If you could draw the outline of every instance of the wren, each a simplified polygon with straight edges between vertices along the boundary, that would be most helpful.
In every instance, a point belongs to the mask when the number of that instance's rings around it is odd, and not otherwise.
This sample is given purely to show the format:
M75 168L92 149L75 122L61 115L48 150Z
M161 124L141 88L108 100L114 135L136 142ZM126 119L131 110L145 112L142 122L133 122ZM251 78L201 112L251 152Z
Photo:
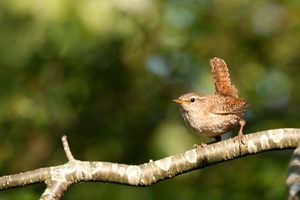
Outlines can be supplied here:
M243 128L246 123L243 117L246 110L250 105L245 99L238 97L238 91L235 86L231 84L230 76L227 65L223 59L217 58L210 59L210 64L215 86L215 94L209 94L209 95L197 93L188 93L181 96L177 99L173 101L179 104L180 110L186 124L195 134L202 136L215 138L215 141L199 145L202 147L209 144L221 141L221 135L231 130L239 124L240 128L238 133L234 140L238 140L240 144L244 144L243 139ZM198 147L198 145L194 145L194 147Z

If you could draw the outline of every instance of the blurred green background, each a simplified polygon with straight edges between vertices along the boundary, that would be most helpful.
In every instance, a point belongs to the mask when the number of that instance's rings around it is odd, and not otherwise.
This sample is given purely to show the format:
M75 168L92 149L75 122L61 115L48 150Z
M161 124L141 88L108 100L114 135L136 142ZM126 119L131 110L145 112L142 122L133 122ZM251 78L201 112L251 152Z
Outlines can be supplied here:
M245 116L247 123L244 133L283 127L299 127L300 105L299 81L300 77L300 1L279 1L263 0L259 1L189 0L50 0L10 0L0 2L0 174L5 175L66 163L66 159L61 144L61 136L66 133L73 153L78 160L107 161L130 164L140 164L189 150L193 144L212 140L193 135L186 127L180 115L178 107L172 100L187 92L214 93L214 86L208 59L215 57L223 58L228 64L233 84L239 89L240 95L252 104ZM65 194L62 199L205 199L286 199L285 177L291 149L250 156L199 170L144 188L138 188L105 183L85 183L72 186ZM38 199L45 189L45 184L0 191L0 199ZM225 134L223 138L231 137L237 133L236 129L231 133Z

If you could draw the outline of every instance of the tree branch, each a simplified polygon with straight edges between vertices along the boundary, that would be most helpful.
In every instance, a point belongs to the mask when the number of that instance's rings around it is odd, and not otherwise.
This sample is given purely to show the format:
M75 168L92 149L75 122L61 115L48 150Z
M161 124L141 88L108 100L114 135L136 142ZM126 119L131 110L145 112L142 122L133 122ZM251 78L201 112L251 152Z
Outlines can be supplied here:
M286 182L287 188L288 186L289 196L289 200L299 200L300 198L300 145L294 152L289 165L287 177Z
M66 138L62 138L65 151L69 161L65 164L58 166L43 168L23 173L0 177L0 190L44 182L47 184L47 188L41 198L44 199L58 199L69 186L78 182L84 182L91 181L116 183L134 186L147 186L172 177L194 170L218 163L237 158L266 151L282 149L296 148L300 143L300 129L277 129L275 130L268 130L245 135L243 139L246 145L239 146L238 142L235 143L233 139L230 139L209 145L203 148L192 149L186 152L168 157L155 161L150 160L149 162L139 165L130 165L107 162L95 162L81 161L74 159L69 148Z

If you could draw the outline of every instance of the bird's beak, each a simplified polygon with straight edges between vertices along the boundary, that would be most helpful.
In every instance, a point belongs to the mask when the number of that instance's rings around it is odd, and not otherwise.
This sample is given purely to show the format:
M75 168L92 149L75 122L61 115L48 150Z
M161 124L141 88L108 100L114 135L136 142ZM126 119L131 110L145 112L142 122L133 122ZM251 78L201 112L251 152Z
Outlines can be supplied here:
M176 100L171 100L179 104L186 104L186 102L181 100L175 99Z

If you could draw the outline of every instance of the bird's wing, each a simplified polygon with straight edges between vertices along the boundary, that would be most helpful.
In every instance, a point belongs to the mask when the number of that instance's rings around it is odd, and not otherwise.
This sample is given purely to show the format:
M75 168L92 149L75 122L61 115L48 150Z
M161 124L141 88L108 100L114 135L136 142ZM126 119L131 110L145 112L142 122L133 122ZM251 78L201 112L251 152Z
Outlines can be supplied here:
M215 104L212 106L211 111L212 113L224 115L229 114L235 114L244 113L246 110L250 105L245 99L240 98L236 98L228 96L223 96L224 100L223 103Z

